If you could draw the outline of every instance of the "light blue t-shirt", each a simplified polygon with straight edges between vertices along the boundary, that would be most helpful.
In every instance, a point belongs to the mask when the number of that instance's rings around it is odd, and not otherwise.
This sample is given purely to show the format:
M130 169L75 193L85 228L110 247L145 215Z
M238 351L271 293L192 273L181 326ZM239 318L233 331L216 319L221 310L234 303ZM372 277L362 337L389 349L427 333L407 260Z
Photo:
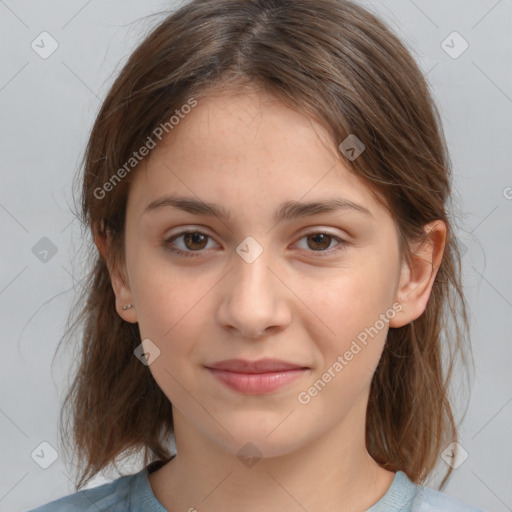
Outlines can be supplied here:
M149 471L158 467L151 464L135 474L121 477L113 481L94 488L82 490L68 496L56 500L29 512L164 512L168 512L153 494L148 478ZM413 483L403 471L397 471L390 487L383 497L366 512L483 512L482 510L471 506L451 496L439 491Z

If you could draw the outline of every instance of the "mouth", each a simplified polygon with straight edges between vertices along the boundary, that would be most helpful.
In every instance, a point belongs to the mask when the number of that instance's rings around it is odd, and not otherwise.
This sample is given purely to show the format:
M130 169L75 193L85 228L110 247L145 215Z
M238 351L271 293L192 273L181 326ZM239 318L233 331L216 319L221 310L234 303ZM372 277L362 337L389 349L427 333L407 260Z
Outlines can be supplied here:
M275 359L265 359L257 361L251 361L239 359L232 359L205 366L217 380L232 390L249 395L257 395L269 393L277 390L296 380L311 370L307 367L284 361Z

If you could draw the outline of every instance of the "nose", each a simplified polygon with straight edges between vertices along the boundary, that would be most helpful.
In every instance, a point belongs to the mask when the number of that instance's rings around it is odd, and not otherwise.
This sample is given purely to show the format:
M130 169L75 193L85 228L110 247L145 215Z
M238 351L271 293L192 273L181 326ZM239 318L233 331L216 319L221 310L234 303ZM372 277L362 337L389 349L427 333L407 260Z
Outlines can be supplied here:
M289 300L293 295L279 271L273 260L267 256L267 252L263 251L254 261L249 262L235 253L231 270L223 281L220 290L221 297L219 306L217 310L217 319L222 328L238 332L238 336L250 339L257 339L272 331L277 332L286 328L291 320L291 314Z

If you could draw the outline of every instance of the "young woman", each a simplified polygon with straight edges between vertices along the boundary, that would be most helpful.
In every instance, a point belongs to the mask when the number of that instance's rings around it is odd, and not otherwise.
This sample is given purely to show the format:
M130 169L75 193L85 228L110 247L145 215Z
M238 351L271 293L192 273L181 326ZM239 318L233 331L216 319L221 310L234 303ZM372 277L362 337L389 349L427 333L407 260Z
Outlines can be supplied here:
M449 445L456 452L457 431L448 392L454 357L467 361L471 347L464 345L468 327L460 276L460 260L446 206L450 199L450 167L439 117L422 74L406 49L382 22L360 6L344 0L194 0L167 17L134 52L110 90L92 130L84 162L82 216L94 239L90 283L75 324L83 328L81 364L65 404L71 413L73 438L80 471L77 489L124 455L143 452L144 468L93 489L82 490L37 509L42 511L262 511L355 512L364 511L476 511L461 501L422 485Z

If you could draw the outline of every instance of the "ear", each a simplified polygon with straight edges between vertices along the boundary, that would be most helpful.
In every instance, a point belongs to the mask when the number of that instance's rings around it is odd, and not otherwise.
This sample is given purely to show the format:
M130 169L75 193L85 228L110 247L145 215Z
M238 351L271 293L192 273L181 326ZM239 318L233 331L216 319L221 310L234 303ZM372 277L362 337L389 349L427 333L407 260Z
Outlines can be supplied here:
M440 219L424 225L425 236L418 242L411 247L411 262L403 261L395 300L403 306L402 312L389 321L390 327L401 327L420 317L427 305L435 278L443 256L446 240L446 224Z
M109 260L109 253L111 245L111 232L108 227L104 230L100 230L95 223L93 230L94 242L101 256L105 261L107 265L113 290L116 298L116 311L122 319L130 323L137 323L137 315L134 305L134 301L127 277L126 268L120 269ZM123 307L129 304L133 305L131 308L124 310Z

